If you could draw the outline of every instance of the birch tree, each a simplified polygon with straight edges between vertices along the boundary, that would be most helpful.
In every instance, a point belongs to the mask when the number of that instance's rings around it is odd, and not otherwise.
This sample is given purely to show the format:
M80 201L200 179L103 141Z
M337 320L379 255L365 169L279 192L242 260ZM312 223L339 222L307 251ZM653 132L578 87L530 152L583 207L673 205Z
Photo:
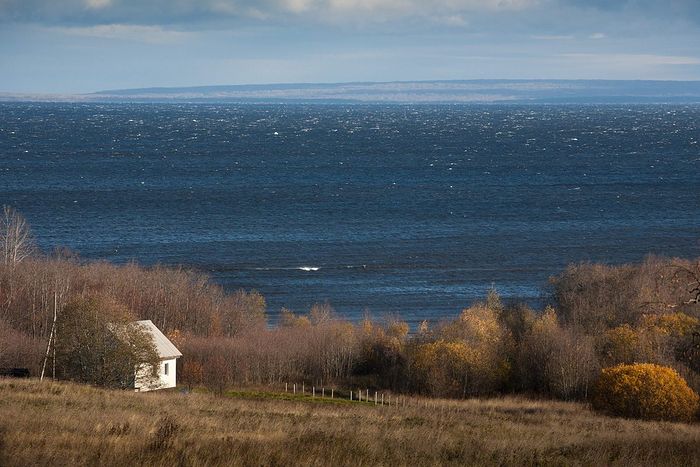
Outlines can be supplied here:
M34 248L34 244L30 229L28 224L23 216L10 206L3 206L3 214L0 223L0 248L2 248L2 260L4 264L13 266L32 255Z

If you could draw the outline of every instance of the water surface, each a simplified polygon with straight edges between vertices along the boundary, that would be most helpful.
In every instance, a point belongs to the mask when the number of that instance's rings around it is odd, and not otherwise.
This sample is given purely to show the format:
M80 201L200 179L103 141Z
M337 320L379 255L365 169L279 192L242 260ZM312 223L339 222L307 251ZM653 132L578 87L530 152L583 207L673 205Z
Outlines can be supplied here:
M28 218L43 250L62 244L78 251L85 258L189 265L207 271L226 288L258 288L266 297L273 317L283 305L302 312L316 301L329 300L341 315L357 320L367 309L376 315L398 313L410 320L450 316L483 294L493 283L504 297L537 303L548 278L569 263L588 260L615 263L641 260L648 253L690 257L700 256L700 106L667 105L477 106L86 104L0 104L0 203L13 205Z

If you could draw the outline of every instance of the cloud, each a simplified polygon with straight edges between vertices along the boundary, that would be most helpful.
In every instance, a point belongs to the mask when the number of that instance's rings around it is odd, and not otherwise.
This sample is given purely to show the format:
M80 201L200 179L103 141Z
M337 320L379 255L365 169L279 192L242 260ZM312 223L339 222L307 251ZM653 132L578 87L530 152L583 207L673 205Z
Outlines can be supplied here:
M192 33L170 30L157 26L128 25L120 24L111 24L107 25L100 25L80 27L54 27L49 29L68 35L107 39L114 39L154 44L170 44L179 42L191 36Z
M566 6L572 6L584 10L597 10L605 12L609 14L622 14L629 18L635 16L639 17L666 18L675 18L690 21L700 22L700 10L698 7L698 0L666 0L662 1L656 0L554 0L554 2Z
M683 65L700 65L700 57L686 56L643 54L605 53L601 54L579 53L572 53L568 54L561 54L561 57L577 60L576 61L617 68L632 67L676 66Z
M277 20L285 22L294 19L317 21L334 20L341 18L346 20L379 21L396 20L407 17L452 18L468 13L487 13L516 12L534 7L546 0L176 0L0 0L0 22L36 22L48 25L60 25L71 24L84 26L103 24L125 24L164 25L176 23L198 23L210 21L255 19L262 21Z
M95 9L99 9L107 7L111 5L112 1L113 0L86 0L85 4L88 8Z
M457 15L452 15L444 17L436 18L437 22L445 25L450 27L461 28L468 27L469 23L462 15L456 14Z
M589 39L597 40L604 39L607 37L606 34L599 32L595 33L594 33L588 36Z
M243 26L304 27L317 25L348 29L367 26L381 31L385 26L406 31L424 30L445 27L480 32L515 34L540 40L561 41L570 37L600 39L602 33L590 34L598 28L616 30L616 36L639 35L657 25L668 30L675 30L675 22L684 22L695 28L694 19L700 22L700 15L696 0L667 0L663 3L651 0L335 0L0 0L0 23L32 23L46 26L85 27L104 25L127 25L160 26L172 29L212 29L231 30Z
M531 35L530 37L533 39L539 40L552 41L563 41L572 40L576 37L572 35Z

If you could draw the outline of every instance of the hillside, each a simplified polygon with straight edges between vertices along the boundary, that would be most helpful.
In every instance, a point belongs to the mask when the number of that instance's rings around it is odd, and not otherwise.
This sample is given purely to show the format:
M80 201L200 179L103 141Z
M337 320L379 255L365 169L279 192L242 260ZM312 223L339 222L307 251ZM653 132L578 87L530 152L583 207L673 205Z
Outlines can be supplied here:
M247 398L246 393L220 398L204 394L156 393L142 394L104 390L72 384L0 379L0 465L70 465L74 464L135 465L207 465L457 465L476 464L493 465L552 464L687 465L700 465L700 425L632 421L598 416L579 403L541 402L510 398L460 401L433 400L429 402L412 400L413 407L379 407L357 403L327 403Z

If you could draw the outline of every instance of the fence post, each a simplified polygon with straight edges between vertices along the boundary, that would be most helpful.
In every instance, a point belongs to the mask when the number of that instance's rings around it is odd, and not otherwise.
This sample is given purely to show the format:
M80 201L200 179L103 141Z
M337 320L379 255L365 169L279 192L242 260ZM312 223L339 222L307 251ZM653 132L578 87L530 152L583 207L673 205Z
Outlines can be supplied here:
M368 402L370 401L369 396L369 391L370 390L366 389L366 401Z
M296 383L294 383L293 386L293 394L296 394Z
M323 387L322 390L322 398L325 398L325 387Z
M312 386L312 398L315 398L315 386Z
M374 404L376 407L377 403L377 393L375 390L374 399Z
M305 384L306 383L302 382L302 394L306 393L305 392Z
M353 399L353 393L351 389L350 394L350 401L354 400Z
M331 388L331 399L335 398L334 397L334 390L335 389Z
M384 403L384 395L382 392L381 397L381 404L383 407Z
M285 393L289 392L288 391L288 384L289 383L285 382Z

